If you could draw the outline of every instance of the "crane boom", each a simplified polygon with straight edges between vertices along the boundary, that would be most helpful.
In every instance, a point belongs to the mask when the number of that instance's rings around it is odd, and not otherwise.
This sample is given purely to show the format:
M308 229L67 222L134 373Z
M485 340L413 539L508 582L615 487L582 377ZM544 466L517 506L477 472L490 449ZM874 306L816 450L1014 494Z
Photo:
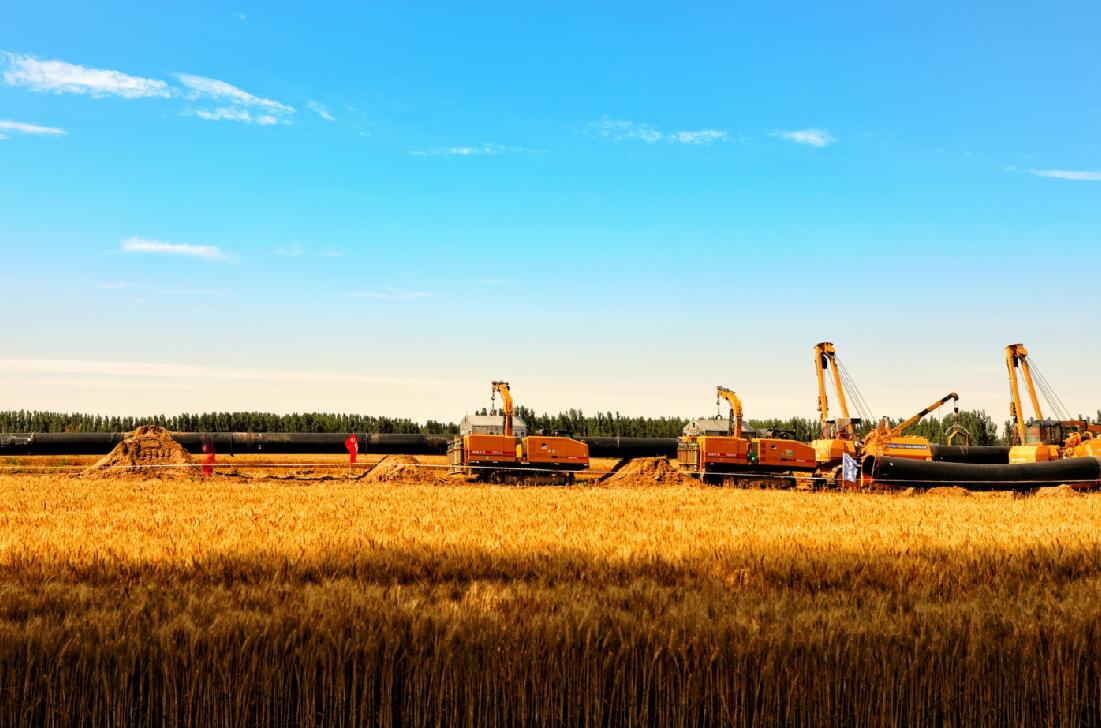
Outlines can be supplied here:
M851 431L852 425L849 419L848 406L836 360L836 350L834 344L830 342L820 342L815 347L815 365L819 391L818 406L821 428L824 437L828 428L827 424L829 409L824 373L827 368L831 369L834 382L842 415L848 423L846 427Z
M508 437L513 437L513 401L511 396L509 383L502 381L493 381L491 385L491 399L495 399L496 394L499 392L502 398L504 423L503 424L503 434Z
M730 417L731 423L730 432L735 438L742 438L743 420L743 410L741 401L734 391L719 385L717 388L717 398L724 399L731 405Z
M1017 377L1017 369L1020 369L1030 397L1036 419L1043 420L1043 416L1034 384L1028 359L1028 351L1021 343L1008 345L1005 350L1007 367L1009 376L1012 399L1011 408L1019 441L1022 445L1027 441L1025 421Z
M954 400L958 405L958 393L952 392L925 408L908 419L897 425L888 432L889 436L896 436L917 422L926 415L934 411L950 400ZM958 413L958 406L956 410Z

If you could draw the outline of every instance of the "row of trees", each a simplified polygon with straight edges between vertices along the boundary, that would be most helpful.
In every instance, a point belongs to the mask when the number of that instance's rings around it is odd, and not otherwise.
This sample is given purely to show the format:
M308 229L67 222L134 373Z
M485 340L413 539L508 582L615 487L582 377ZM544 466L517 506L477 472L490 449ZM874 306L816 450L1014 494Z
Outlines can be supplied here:
M410 434L456 434L459 425L431 420L422 423L407 419L335 413L299 413L284 415L261 412L228 412L130 417L19 410L0 412L0 432L125 432L144 424L152 424L178 431L214 432L368 432ZM541 413L519 406L515 411L527 424L530 431L569 433L577 436L678 437L688 421L684 418L627 416L611 411L588 415L575 408L556 414ZM1005 421L1000 429L983 410L966 410L939 418L929 416L909 428L907 434L924 436L932 442L944 444L953 425L967 430L972 445L1009 444L1011 437L1011 422ZM792 431L797 439L808 442L819 435L819 422L815 419L797 417L788 419L750 419L747 423L759 430L769 429ZM875 423L865 423L859 434L866 432ZM1101 424L1101 409L1093 420ZM488 414L484 408L478 414Z

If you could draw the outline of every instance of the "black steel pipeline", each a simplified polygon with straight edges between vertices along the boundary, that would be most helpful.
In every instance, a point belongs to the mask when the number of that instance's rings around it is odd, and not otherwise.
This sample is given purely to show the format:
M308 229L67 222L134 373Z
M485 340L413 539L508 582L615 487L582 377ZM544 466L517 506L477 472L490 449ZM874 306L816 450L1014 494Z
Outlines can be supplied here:
M999 464L1009 464L1009 446L961 446L939 445L930 445L933 460L939 462Z
M1013 464L967 463L961 462L934 462L893 457L867 457L862 464L864 474L883 484L905 486L956 485L972 490L1029 490L1037 487L1067 484L1082 484L1101 485L1101 459L1092 457L1063 459L1045 462Z
M345 453L344 441L350 433L217 433L177 432L172 434L173 438L192 453L200 453L204 443L211 443L217 453L227 455L251 453L290 454ZM0 455L104 455L125 438L128 433L39 433L35 434L0 434ZM444 454L453 436L385 433L357 433L360 453L427 455ZM675 457L677 440L673 438L593 437L580 439L588 444L591 457L629 457L660 456Z

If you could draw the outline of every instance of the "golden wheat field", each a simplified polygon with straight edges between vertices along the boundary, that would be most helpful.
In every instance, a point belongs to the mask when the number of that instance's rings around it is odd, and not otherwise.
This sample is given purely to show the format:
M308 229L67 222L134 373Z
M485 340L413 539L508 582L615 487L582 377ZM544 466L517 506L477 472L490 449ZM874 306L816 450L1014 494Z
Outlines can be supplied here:
M56 475L0 475L0 724L6 725L438 726L849 725L1093 725L1101 723L1101 497L1030 498L826 494L687 487L650 488L373 485L341 480L304 483L287 480L84 480Z

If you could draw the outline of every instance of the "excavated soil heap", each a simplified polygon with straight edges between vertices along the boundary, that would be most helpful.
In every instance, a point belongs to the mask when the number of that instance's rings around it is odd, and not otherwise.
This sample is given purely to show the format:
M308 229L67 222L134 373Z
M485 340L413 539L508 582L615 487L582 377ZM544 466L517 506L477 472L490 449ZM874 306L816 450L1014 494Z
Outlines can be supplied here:
M162 427L147 425L134 430L107 455L83 471L82 477L95 478L120 477L165 478L183 478L192 477L194 468L186 467L194 462L189 452L170 437L169 431Z
M1037 489L1034 494L1037 497L1076 497L1084 495L1071 486L1066 484L1052 487L1042 487Z
M639 458L631 460L618 470L605 478L601 483L606 485L624 487L641 487L657 485L693 485L696 481L680 472L667 458L661 457Z
M449 482L446 467L428 467L420 464L415 457L407 455L387 455L378 464L364 475L363 481L374 483L389 483L396 482L419 483L442 483Z

